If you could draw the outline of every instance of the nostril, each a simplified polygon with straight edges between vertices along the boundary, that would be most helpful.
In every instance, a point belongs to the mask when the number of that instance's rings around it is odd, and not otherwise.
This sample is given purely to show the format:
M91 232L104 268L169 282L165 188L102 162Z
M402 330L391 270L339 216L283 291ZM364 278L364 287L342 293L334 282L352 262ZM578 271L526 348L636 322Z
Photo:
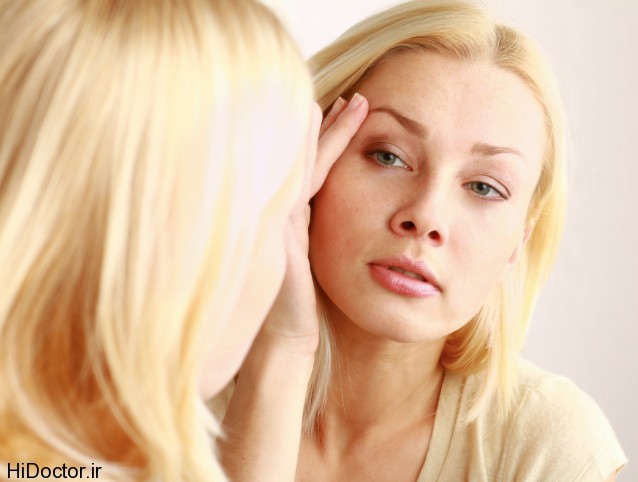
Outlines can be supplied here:
M402 230L403 229L407 231L411 231L415 229L416 227L414 223L410 221L405 221L401 223Z
M433 240L438 242L441 238L440 233L439 235L438 231L432 231L428 233L428 237Z

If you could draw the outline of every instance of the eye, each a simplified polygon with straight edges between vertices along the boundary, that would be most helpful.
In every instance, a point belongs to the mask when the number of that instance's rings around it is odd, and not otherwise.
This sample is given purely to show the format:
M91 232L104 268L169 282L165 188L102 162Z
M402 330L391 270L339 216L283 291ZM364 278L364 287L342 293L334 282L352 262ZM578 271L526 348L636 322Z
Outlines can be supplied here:
M385 167L397 167L407 169L408 165L398 156L388 151L379 150L367 154L374 159L378 163Z
M501 192L489 184L483 182L477 181L467 183L464 187L472 192L479 197L484 198L490 200L504 200L508 198L501 193Z

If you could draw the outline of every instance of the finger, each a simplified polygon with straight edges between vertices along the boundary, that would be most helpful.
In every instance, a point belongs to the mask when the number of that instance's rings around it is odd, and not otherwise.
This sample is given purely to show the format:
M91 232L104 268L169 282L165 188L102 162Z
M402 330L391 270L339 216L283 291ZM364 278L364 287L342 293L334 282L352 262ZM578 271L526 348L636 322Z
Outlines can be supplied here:
M328 129L324 132L319 141L317 147L317 152L310 190L310 197L314 196L323 184L331 167L341 155L348 145L362 124L368 112L368 103L364 96L356 93L343 111Z
M328 128L331 127L334 122L344 110L347 104L347 102L340 96L333 104L333 105L329 112L323 120L319 134L320 138Z

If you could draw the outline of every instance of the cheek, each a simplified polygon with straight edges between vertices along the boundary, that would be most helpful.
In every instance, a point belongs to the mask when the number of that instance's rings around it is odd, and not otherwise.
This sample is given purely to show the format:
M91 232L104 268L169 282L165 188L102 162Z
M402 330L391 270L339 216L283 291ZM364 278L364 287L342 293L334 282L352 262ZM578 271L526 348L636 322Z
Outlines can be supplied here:
M361 182L343 170L334 169L331 173L321 190L315 197L313 201L311 222L309 234L310 238L310 258L314 268L321 267L330 261L345 255L347 251L351 251L361 244L365 238L363 234L368 226L374 223L367 208L365 200L370 198Z
M387 226L386 220L391 216L392 205L398 198L401 189L406 190L397 180L389 181L378 173L371 172L365 161L354 155L344 156L337 161L322 188L313 200L312 218L310 234L316 245L321 239L326 241L339 239L343 241L362 243L361 236L368 236L372 229L377 233Z
M333 169L320 190L312 201L311 220L309 231L309 258L311 267L320 285L325 290L329 284L335 280L338 276L336 268L340 265L339 258L344 243L351 235L350 229L345 229L344 225L350 227L352 218L347 202L345 190L340 188L341 184L340 178Z
M463 291L470 297L477 300L478 305L502 279L509 267L509 262L524 234L524 212L513 212L503 213L499 215L462 223L462 231L453 242L458 243L458 249L454 250L458 255L460 266L459 280L463 287Z

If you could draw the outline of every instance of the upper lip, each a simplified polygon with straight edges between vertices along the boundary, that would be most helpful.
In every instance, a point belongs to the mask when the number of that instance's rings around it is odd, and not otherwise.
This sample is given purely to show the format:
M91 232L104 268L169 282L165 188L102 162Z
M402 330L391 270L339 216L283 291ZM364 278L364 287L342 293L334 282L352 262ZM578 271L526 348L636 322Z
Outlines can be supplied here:
M403 255L399 255L375 260L369 263L389 268L394 267L415 273L423 277L427 283L434 285L437 289L441 289L438 281L435 275L425 262Z

